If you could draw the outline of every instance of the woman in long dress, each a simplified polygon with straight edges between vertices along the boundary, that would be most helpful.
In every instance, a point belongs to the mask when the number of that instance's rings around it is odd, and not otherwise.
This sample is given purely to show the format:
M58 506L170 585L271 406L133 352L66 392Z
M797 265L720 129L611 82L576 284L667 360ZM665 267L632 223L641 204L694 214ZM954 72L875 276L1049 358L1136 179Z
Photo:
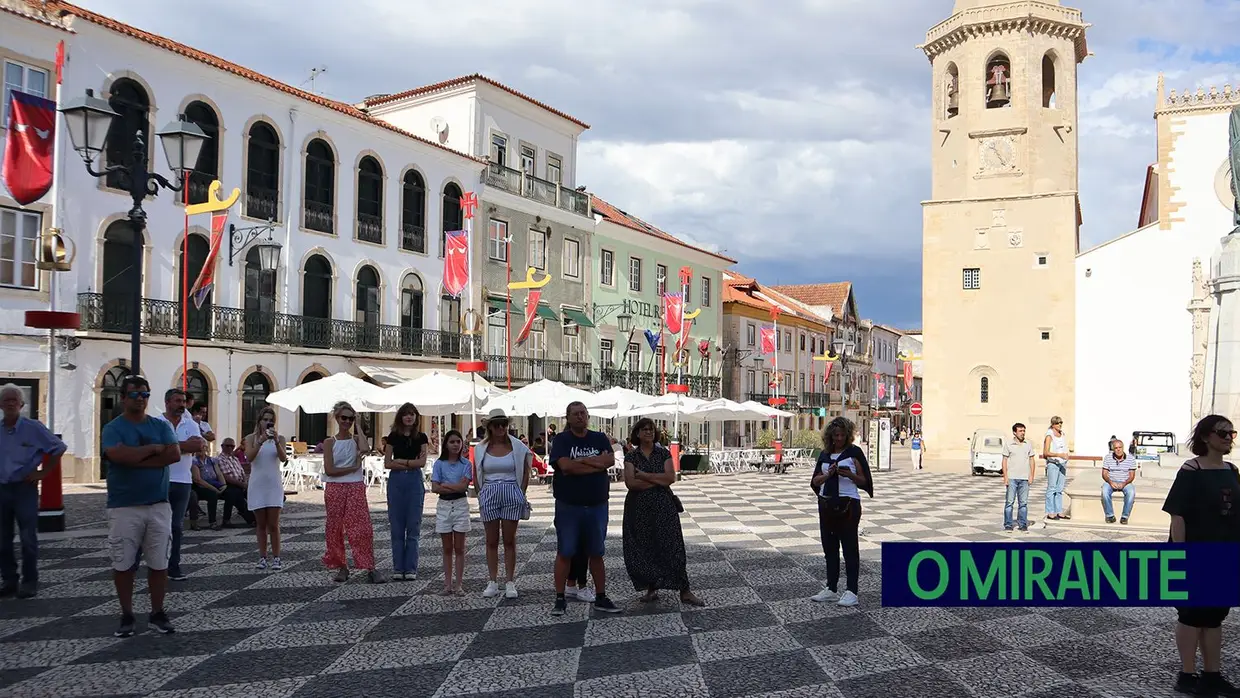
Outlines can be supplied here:
M670 488L676 479L671 453L657 442L654 421L643 417L634 426L630 440L636 447L625 456L624 477L628 492L625 501L622 531L625 567L636 590L646 592L639 601L650 602L657 600L660 588L679 591L681 603L704 607L704 602L691 592L686 566L687 557L679 515L680 509L679 501Z
M285 438L277 433L275 426L276 413L272 407L264 407L260 411L255 424L254 432L243 439L244 455L248 463L249 478L247 488L247 506L255 516L257 542L260 559L256 566L260 570L269 568L278 571L282 568L281 557L280 516L284 502L284 494L281 470L281 464L287 461L286 444ZM267 556L269 539L272 557L269 564Z

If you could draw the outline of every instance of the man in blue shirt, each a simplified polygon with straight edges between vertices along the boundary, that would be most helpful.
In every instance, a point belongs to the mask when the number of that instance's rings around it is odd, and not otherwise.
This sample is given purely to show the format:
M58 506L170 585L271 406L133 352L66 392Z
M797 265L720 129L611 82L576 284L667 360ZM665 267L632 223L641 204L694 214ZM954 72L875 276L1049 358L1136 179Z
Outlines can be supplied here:
M22 389L13 383L0 386L0 412L4 413L0 427L0 598L16 595L20 598L31 598L37 594L38 570L38 539L37 532L39 507L38 482L47 474L40 466L45 456L60 456L67 446L38 421L21 416L24 400ZM20 585L13 543L15 524L20 537L22 562Z
M568 429L554 438L550 458L554 470L553 493L555 500L554 524L557 532L557 554L554 571L556 598L552 614L559 616L566 612L565 588L573 556L580 551L589 556L589 570L595 582L594 609L616 614L621 610L606 596L604 560L610 481L608 470L615 462L610 440L604 433L588 430L589 416L586 406L579 401L568 404L566 416Z
M172 511L169 501L169 466L181 459L179 440L167 422L146 414L150 393L149 383L141 376L126 376L121 385L123 413L104 426L101 452L106 469L109 538L114 580L123 616L115 637L131 637L134 633L135 621L132 610L133 585L140 555L146 559L152 611L148 623L162 634L174 632L163 607L168 577L168 565L172 544Z

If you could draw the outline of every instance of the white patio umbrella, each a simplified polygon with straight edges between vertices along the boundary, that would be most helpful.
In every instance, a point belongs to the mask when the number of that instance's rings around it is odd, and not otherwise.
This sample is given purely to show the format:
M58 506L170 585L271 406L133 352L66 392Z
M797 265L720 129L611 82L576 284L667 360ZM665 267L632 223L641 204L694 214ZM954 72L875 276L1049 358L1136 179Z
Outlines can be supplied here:
M622 412L622 416L629 417L649 417L653 419L673 419L678 416L682 418L689 418L693 411L705 403L703 399L672 393L654 399L642 406L638 406Z
M630 389L618 386L614 386L594 394L591 400L585 402L592 416L604 419L614 419L626 411L649 404L658 399L652 396Z
M270 404L291 411L300 410L308 414L318 414L329 413L336 402L347 401L357 410L363 412L386 412L395 411L396 407L384 407L383 393L384 389L346 373L336 373L319 380L309 382L290 388L269 394L265 400Z
M710 422L721 421L751 421L765 419L765 414L759 414L739 403L725 398L721 398L703 403L687 415L689 420Z
M768 419L777 417L784 418L789 418L795 416L795 413L779 410L773 407L750 400L742 403L741 406L752 411L757 415L766 415L761 417L752 417L749 419Z
M593 393L566 385L560 382L544 379L504 394L492 397L480 409L480 413L486 413L497 408L502 409L511 417L530 415L563 415L571 402L579 401L584 403L594 397Z
M417 406L419 413L429 416L444 416L459 413L468 413L471 407L471 397L479 403L484 402L494 394L485 387L455 375L434 371L410 381L394 385L382 390L382 397L373 404L388 409L397 409L401 405L408 402Z

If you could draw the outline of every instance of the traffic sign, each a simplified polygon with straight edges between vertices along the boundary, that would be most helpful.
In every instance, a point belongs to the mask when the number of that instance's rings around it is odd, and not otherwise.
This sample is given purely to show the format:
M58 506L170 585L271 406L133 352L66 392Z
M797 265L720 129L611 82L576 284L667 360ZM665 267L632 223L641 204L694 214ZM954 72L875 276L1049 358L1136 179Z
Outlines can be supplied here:
M910 409L910 414L913 416L920 416L922 413L922 406L920 402L916 402L911 404Z

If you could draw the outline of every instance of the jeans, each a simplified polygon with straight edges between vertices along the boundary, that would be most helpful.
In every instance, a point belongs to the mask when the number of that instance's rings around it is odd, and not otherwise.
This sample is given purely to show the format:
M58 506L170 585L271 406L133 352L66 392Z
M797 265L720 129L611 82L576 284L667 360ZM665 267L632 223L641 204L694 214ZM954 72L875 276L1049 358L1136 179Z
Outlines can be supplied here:
M192 489L192 485L188 483L174 483L169 483L169 501L171 506L172 524L172 545L168 565L169 576L177 576L181 573L180 564L181 545L184 522Z
M1047 515L1063 514L1063 494L1066 483L1066 463L1048 462L1046 469L1047 482L1045 498L1045 511Z
M604 557L608 520L608 504L605 502L593 505L573 505L557 499L555 503L554 524L557 536L557 553L561 556L571 558L577 555L584 554L591 557Z
M419 540L421 528L425 494L425 486L421 469L409 471L394 471L390 474L387 491L388 511L391 535L392 558L393 570L398 573L417 573L419 557Z
M38 583L38 540L37 529L39 508L38 483L19 483L0 484L0 579L5 584L17 584L18 574L13 543L15 531L20 534L22 583L31 584Z
M221 495L213 490L196 485L192 485L192 490L199 501L205 503L206 507L208 524L212 524L216 523L218 505ZM198 520L200 513L196 505L191 503L188 509L190 520L194 522Z
M820 535L827 568L827 585L834 591L839 591L838 585L840 574L840 554L843 553L847 590L857 594L860 568L859 545L859 526L861 515L861 504L859 500L853 500L847 521L833 525L828 525L828 510L831 500L819 496L818 503L820 526Z
M1028 524L1028 507L1029 479L1011 479L1008 483L1005 497L1004 518L1004 529L1010 529L1015 525L1025 529ZM1013 504L1017 504L1017 519L1013 519Z
M235 508L246 524L255 525L255 516L248 508L246 487L239 487L235 485L229 485L225 490L223 496L223 520L227 525Z
M1112 499L1112 494L1117 491L1122 492L1123 498L1123 502L1122 518L1126 519L1130 516L1135 500L1135 483L1131 483L1121 488L1114 488L1111 483L1103 482L1101 489L1101 497L1104 513L1107 518L1114 518L1114 513Z

